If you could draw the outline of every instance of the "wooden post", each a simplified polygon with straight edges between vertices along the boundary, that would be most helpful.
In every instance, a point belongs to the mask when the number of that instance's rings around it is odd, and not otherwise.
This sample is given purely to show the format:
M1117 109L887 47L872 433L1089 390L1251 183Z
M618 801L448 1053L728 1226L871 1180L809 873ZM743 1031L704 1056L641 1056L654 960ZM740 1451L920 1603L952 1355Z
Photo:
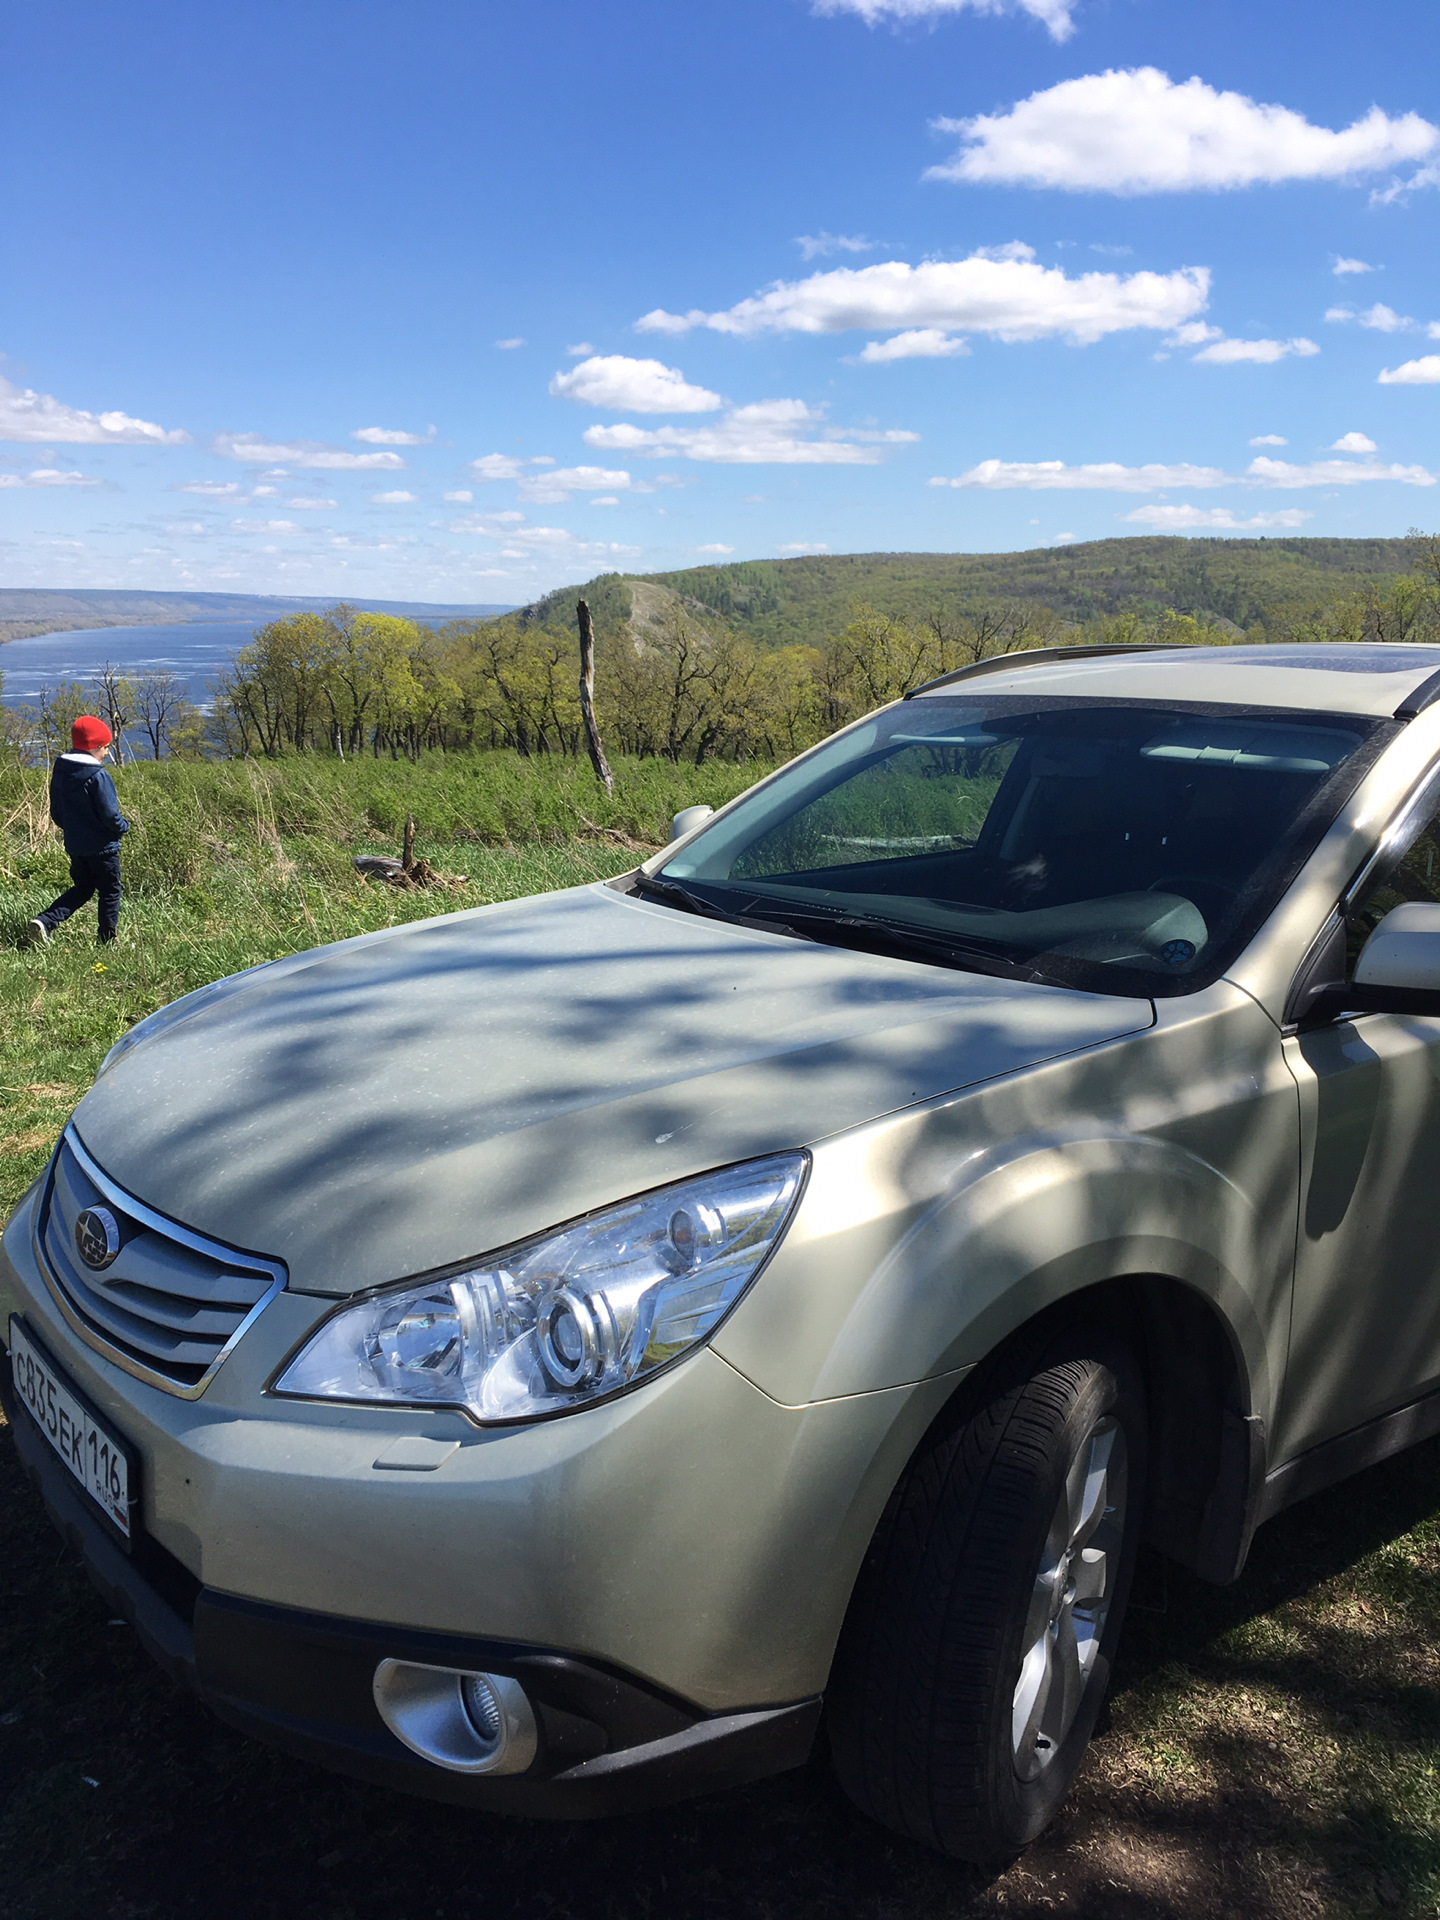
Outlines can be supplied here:
M613 796L613 777L604 752L594 712L594 629L590 610L586 601L582 599L577 602L577 618L579 627L581 664L580 687L581 710L589 756L597 779L604 785L608 795Z
M414 854L414 846L416 827L414 815L407 815L404 828L402 852L402 868L407 877L411 874L415 865Z

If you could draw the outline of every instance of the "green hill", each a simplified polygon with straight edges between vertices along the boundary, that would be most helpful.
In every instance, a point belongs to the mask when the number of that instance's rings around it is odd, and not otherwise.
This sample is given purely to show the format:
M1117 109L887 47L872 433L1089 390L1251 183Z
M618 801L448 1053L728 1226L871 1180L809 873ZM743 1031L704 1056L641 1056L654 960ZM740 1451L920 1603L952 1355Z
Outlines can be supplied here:
M1286 610L1322 606L1371 582L1387 582L1411 567L1413 544L1405 539L1194 539L1156 536L1113 539L1004 554L856 554L745 562L643 576L644 583L675 591L701 617L715 615L765 645L820 642L844 626L856 602L910 621L994 603L1019 602L1046 606L1072 622L1133 611L1210 614L1245 629L1271 622ZM560 590L525 610L526 621L571 623L576 597L588 597L603 631L630 615L630 579L609 573L582 587Z
M64 631L216 621L266 623L299 611L328 609L332 601L314 598L247 594L129 590L0 588L0 642ZM368 610L422 618L431 622L461 617L492 617L514 609L496 605L439 605L422 602L366 602Z

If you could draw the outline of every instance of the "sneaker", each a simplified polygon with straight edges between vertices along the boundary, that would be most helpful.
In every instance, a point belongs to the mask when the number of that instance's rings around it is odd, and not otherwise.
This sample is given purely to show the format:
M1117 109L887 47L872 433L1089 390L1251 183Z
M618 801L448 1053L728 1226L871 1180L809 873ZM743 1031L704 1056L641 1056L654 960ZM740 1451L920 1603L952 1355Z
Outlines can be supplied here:
M30 948L45 944L49 937L49 932L43 921L37 917L30 920L22 932L21 941L24 946Z

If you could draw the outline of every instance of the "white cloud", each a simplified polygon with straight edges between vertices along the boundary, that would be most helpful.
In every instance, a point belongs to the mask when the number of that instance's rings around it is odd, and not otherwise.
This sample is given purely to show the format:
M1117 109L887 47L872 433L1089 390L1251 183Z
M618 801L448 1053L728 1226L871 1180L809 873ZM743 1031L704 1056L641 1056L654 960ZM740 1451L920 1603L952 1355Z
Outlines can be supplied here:
M501 550L508 557L522 557L530 551L565 551L580 555L624 555L636 553L639 549L612 542L585 541L566 529L527 526L509 529L504 537L511 542L510 548Z
M58 487L92 487L104 484L101 480L89 477L77 471L68 471L48 467L33 469L28 475L10 474L0 474L0 488L19 489L38 489Z
M360 552L390 552L417 545L417 537L412 535L394 534L379 536L359 537L347 534L332 534L329 543L332 548Z
M620 502L617 496L602 495L593 497L589 503L593 507L601 507L608 508L618 506Z
M1148 492L1171 488L1208 488L1229 484L1232 478L1221 469L1183 464L1150 464L1131 468L1118 463L1093 463L1071 466L1060 461L1008 462L992 459L980 463L956 478L935 477L928 482L930 486L995 490L1088 490Z
M727 464L799 464L832 465L876 464L882 457L880 446L914 441L920 436L904 430L883 431L823 429L823 412L797 399L765 400L734 409L720 421L703 427L643 429L629 424L589 427L582 438L596 448L656 457L669 453L697 461Z
M1332 272L1336 276L1359 275L1377 271L1377 268L1361 260L1344 256L1335 256Z
M1359 324L1369 329L1389 333L1420 330L1411 316L1402 316L1386 304L1378 302L1360 313L1348 307L1332 307L1325 312L1326 321L1341 323L1358 320ZM1440 338L1440 323L1431 322L1424 329L1431 338Z
M1440 355L1428 355L1403 363L1394 369L1382 369L1377 378L1380 384L1420 385L1425 384L1440 384Z
M1283 447L1289 444L1286 437L1275 434L1266 434L1253 437L1247 443L1253 447L1270 446Z
M216 435L214 451L222 457L239 462L260 465L284 464L288 467L343 471L393 470L403 468L406 462L393 452L353 453L314 442L276 443L264 441L253 433Z
M518 480L523 476L527 467L552 466L556 463L550 456L533 456L525 459L501 453L493 453L478 458L468 463L481 481L495 481Z
M1440 165L1431 164L1420 169L1408 179L1394 179L1387 188L1373 190L1370 197L1372 204L1387 205L1401 199L1411 191L1440 186Z
M612 493L631 488L631 477L628 471L586 466L559 468L519 477L519 496L528 502L549 504L565 502L574 491Z
M493 533L497 530L525 523L526 515L513 509L491 513L474 513L446 522L436 522L431 525L443 526L448 531L459 533Z
M593 354L595 350L592 344L586 340L578 343L567 346L566 350L567 355L573 358L582 358Z
M205 497L231 497L239 495L242 491L241 483L236 481L224 482L203 480L177 485L173 490Z
M71 407L50 395L17 387L0 375L0 442L26 442L97 445L114 444L189 445L190 435L182 430L169 430L118 411L95 413Z
M1044 23L1054 41L1065 42L1075 30L1071 16L1074 0L813 0L813 11L822 16L843 13L857 14L871 27L886 20L897 24L913 21L933 21L943 16L969 11L984 15L998 15L1020 11Z
M335 509L339 504L334 498L316 497L295 497L286 501L286 506L292 510L322 511ZM258 488L253 491L255 495L272 493L276 490L269 488Z
M727 555L733 554L735 550L734 546L721 543L709 543L697 547L695 551L700 554Z
M724 405L720 395L687 382L681 372L655 359L639 359L615 355L588 358L567 373L557 373L549 383L550 394L583 404L613 410L646 413L692 413L717 411Z
M252 534L289 535L298 535L307 530L293 521L275 519L267 520L241 518L230 521L230 527L235 531Z
M1126 522L1147 525L1156 531L1175 532L1190 530L1233 531L1253 531L1297 528L1314 516L1306 510L1288 509L1254 515L1247 519L1237 518L1231 509L1223 508L1202 509L1191 504L1170 505L1157 504L1138 508L1123 516Z
M827 554L832 551L828 543L820 542L791 542L782 544L776 548L778 553L793 555L818 554Z
M1378 302L1358 316L1362 326L1387 333L1407 330L1415 324L1411 319L1399 315L1387 305Z
M679 334L698 326L741 337L773 332L826 334L855 329L871 331L918 328L987 333L1010 342L1061 336L1086 345L1114 332L1135 328L1171 331L1205 308L1210 280L1208 268L1183 268L1167 274L1092 271L1073 277L1006 249L979 251L957 261L893 262L821 272L795 283L780 282L728 309L710 314L696 309L683 316L656 309L636 322L638 330Z
M801 249L802 259L807 262L818 257L830 257L837 253L857 254L873 250L879 244L862 236L835 234L822 230L819 234L796 236L796 243Z
M991 245L983 245L973 249L973 258L998 261L1020 261L1035 260L1037 251L1027 243L1019 240L1014 240L1009 242Z
M524 337L516 336L497 339L494 343L496 348L503 351L511 351L523 347L526 343Z
M941 130L961 134L964 144L950 161L930 169L928 176L970 183L1021 185L1123 194L1221 189L1291 180L1342 179L1426 156L1440 146L1440 129L1411 112L1393 120L1377 107L1341 132L1314 125L1292 110L1212 88L1197 77L1178 84L1154 67L1086 75L1033 94L1005 113L936 122Z
M471 503L474 498L473 492L468 490L457 490L443 494L443 498L446 502L457 503Z
M1299 337L1284 341L1265 339L1245 340L1224 338L1207 346L1193 357L1197 363L1220 364L1272 364L1288 357L1312 357L1320 352L1318 345L1307 338Z
M1421 486L1435 485L1437 477L1418 465L1383 464L1371 461L1319 461L1300 466L1260 456L1252 461L1244 477L1253 484L1282 488L1344 485L1381 481Z
M1222 329L1206 322L1197 320L1188 323L1176 329L1170 337L1170 344L1176 346L1199 346L1211 341L1219 340L1224 338Z
M1373 453L1378 451L1377 444L1366 435L1358 431L1349 431L1339 438L1331 446L1330 451L1353 453Z
M950 357L969 354L971 350L964 339L935 328L905 330L884 341L870 341L858 357L863 364L882 364L904 359Z
M1175 489L1205 489L1237 484L1273 488L1302 488L1381 481L1423 486L1434 485L1436 477L1420 466L1388 465L1371 461L1331 460L1297 465L1257 455L1243 474L1231 474L1219 468L1155 463L1130 468L1118 463L1093 463L1071 466L1060 461L1026 462L983 461L957 478L932 477L930 486L990 490L1093 490L1127 492L1151 492Z
M432 444L436 437L436 428L431 424L424 435L398 430L371 427L352 431L351 439L376 446L418 446Z
M369 496L372 503L388 505L411 504L415 502L417 497L414 493L404 490L394 490L373 494Z

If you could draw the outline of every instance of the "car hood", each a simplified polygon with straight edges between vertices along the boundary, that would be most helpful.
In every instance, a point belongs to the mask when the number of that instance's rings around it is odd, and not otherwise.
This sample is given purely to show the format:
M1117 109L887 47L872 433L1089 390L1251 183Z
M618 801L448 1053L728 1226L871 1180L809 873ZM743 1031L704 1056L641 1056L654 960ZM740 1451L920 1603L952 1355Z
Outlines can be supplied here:
M1150 1025L1151 1002L1089 995L834 948L693 916L597 885L413 924L297 956L206 990L120 1054L79 1105L74 1124L88 1151L123 1188L196 1232L286 1261L292 1288L340 1295L470 1258L630 1194L737 1159L811 1143L887 1112Z

